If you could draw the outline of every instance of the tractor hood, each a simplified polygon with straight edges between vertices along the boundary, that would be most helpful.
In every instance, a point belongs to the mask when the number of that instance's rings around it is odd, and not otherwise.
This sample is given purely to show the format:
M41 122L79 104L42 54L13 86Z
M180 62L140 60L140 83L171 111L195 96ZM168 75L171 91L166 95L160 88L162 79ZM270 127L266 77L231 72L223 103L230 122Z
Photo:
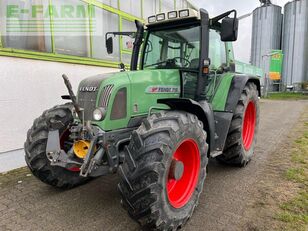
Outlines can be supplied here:
M84 79L80 84L78 90L78 103L84 110L84 116L85 120L89 120L100 127L105 131L123 128L127 127L131 119L138 116L146 115L151 107L163 107L157 104L157 100L163 98L179 98L181 89L180 84L181 83L179 70L154 70L129 71L125 72L118 72L98 75ZM106 108L106 115L102 121L93 121L93 111L98 107Z
M108 102L107 100L109 99L116 82L109 84L105 82L114 82L109 80L114 78L122 79L128 83L129 81L127 74L123 74L123 72L113 72L115 73L100 74L87 78L81 81L78 88L78 92L77 97L79 106L84 109L84 116L85 120L92 120L93 111L94 111L99 103L104 103L104 107L107 107Z

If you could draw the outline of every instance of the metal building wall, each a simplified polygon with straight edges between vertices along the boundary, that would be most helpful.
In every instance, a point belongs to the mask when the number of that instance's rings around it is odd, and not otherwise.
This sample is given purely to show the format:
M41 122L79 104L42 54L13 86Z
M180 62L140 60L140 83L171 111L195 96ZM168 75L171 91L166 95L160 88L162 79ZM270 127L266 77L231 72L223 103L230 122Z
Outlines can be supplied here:
M282 9L280 6L272 5L265 5L255 9L253 12L252 40L251 49L251 63L256 66L264 69L265 73L269 74L269 57L261 57L268 54L274 49L279 50L281 47L281 42L282 22L283 18L282 13Z
M284 55L283 82L284 86L293 86L297 90L301 90L302 87L301 84L308 81L308 0L296 0L285 5L284 15L283 38L283 42L282 46Z

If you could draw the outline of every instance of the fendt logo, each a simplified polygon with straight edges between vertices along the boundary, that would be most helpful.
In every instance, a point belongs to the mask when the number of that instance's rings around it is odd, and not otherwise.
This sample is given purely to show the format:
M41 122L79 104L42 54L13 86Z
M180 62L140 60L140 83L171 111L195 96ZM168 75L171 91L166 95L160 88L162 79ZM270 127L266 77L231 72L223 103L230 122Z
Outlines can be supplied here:
M80 92L95 92L98 88L99 87L80 87Z

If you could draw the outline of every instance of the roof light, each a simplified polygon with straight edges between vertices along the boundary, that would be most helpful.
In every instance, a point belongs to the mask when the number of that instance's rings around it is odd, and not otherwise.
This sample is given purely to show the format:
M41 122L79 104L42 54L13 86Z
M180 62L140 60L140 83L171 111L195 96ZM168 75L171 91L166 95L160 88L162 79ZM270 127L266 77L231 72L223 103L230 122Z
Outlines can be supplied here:
M179 17L188 17L189 15L189 10L187 9L185 10L183 10L179 11Z
M160 13L156 15L153 15L147 18L149 19L147 20L149 25L154 24L164 23L169 21L182 20L186 20L187 18L198 19L196 20L200 19L200 15L199 12L193 9L188 9L190 8L182 10L176 11L178 10L173 10L168 12Z
M156 20L156 16L155 15L153 16L148 17L148 23L154 23Z
M159 21L165 20L165 14L163 13L159 14L156 15L156 20Z
M171 19L177 18L177 11L170 11L172 12L168 12L168 18Z

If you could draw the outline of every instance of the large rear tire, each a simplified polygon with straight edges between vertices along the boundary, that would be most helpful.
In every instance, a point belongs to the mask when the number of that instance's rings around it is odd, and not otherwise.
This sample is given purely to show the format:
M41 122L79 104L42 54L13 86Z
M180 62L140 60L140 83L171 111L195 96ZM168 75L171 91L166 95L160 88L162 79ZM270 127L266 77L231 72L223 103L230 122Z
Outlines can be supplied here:
M27 135L27 139L24 145L25 153L25 159L27 164L34 176L35 176L43 182L50 185L58 188L67 189L80 185L87 182L88 178L80 177L78 169L66 169L61 167L55 166L51 166L49 161L46 155L46 148L49 130L53 123L61 124L61 128L59 128L59 134L63 137L68 138L66 133L69 126L73 121L72 110L72 104L68 103L70 104L60 105L46 111L38 118L34 122L32 128L28 131ZM62 145L65 140L61 140L61 147Z
M208 147L206 140L206 134L201 123L196 116L188 113L176 111L164 111L147 118L139 128L133 132L131 141L125 150L126 155L124 164L119 169L121 180L118 187L122 197L122 203L131 217L143 227L158 230L176 230L185 224L192 214L198 203L198 200L203 188L203 184L206 176L206 168L208 161L207 155Z
M229 130L223 154L215 158L219 161L226 164L240 166L242 167L247 165L253 156L256 143L259 123L259 102L257 86L253 82L248 82L243 91L241 95L234 113Z

